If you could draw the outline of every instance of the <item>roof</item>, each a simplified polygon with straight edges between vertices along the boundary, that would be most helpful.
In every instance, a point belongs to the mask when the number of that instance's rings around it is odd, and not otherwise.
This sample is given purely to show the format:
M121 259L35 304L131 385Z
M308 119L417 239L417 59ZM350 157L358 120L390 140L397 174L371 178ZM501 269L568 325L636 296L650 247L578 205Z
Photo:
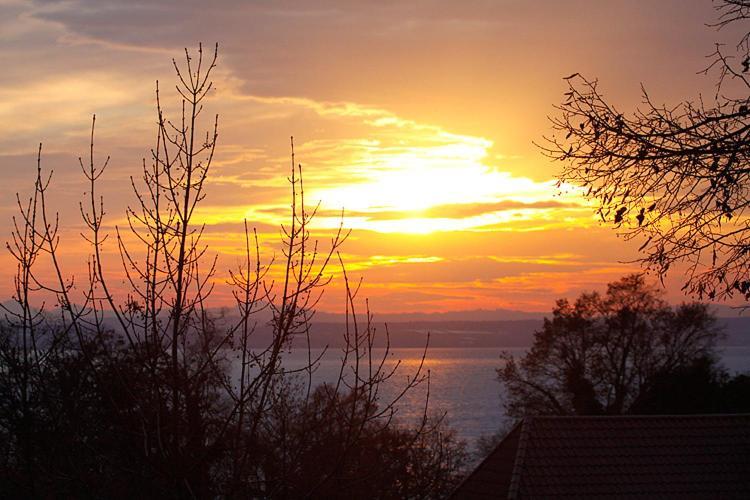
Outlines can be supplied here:
M453 494L454 499L508 498L588 497L731 498L750 498L750 415L686 415L682 416L615 416L531 417L523 419L463 482Z

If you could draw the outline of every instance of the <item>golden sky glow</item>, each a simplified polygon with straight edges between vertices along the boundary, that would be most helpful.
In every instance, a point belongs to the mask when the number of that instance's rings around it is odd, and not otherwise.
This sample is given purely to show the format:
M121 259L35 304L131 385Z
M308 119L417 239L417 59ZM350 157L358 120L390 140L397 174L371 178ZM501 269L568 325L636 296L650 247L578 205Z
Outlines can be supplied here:
M631 269L637 244L621 242L611 230L601 227L575 187L555 187L556 166L545 159L532 143L550 130L546 117L565 89L561 77L576 71L600 77L610 96L625 107L638 103L638 84L645 81L658 101L677 101L713 84L695 74L717 36L703 25L712 14L710 2L691 0L608 2L425 1L409 2L215 2L153 2L0 0L0 151L0 166L4 175L0 221L3 239L9 238L15 192L30 192L37 143L44 142L44 166L55 171L53 201L66 228L66 260L73 275L85 254L77 205L86 188L77 165L78 155L86 155L91 114L97 113L97 152L113 159L100 188L106 200L108 230L124 223L124 209L134 198L127 186L154 144L154 81L159 80L170 112L175 110L170 59L200 41L221 44L215 92L206 105L205 126L219 113L219 144L206 199L197 215L206 225L206 240L221 257L219 283L242 249L241 225L244 217L258 229L265 253L277 252L278 228L288 216L289 136L294 135L297 160L304 166L306 200L320 206L314 227L323 242L339 224L342 208L345 226L354 230L342 253L350 271L365 278L364 292L376 312L437 311L505 308L547 311L557 298L600 287ZM0 265L0 289L7 296L13 266ZM335 285L322 307L336 311L342 300ZM110 274L119 276L114 246L109 246ZM586 5L587 19L575 16ZM672 300L683 298L671 289Z

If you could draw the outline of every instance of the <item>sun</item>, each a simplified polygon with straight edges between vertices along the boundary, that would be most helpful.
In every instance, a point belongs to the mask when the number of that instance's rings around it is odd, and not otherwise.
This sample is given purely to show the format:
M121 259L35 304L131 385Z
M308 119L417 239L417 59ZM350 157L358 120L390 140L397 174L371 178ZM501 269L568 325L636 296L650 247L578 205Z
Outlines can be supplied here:
M370 152L367 159L360 159L356 162L368 164L364 182L344 184L319 191L319 195L326 205L344 207L348 210L374 212L387 210L409 212L422 210L438 205L458 202L470 195L470 181L464 177L471 169L472 175L476 180L477 167L482 167L481 162L492 143L483 139L465 138L459 142L445 145L404 147L394 151Z
M476 214L471 216L441 212L439 216L432 212L442 207L454 207L496 203L505 200L529 203L551 199L555 190L551 182L540 183L526 177L518 177L487 164L492 141L482 138L443 133L440 138L410 140L418 145L369 151L366 156L354 160L361 175L359 182L350 182L314 191L313 198L321 200L323 207L332 211L344 209L348 226L390 233L423 233L467 229L491 224L510 214Z

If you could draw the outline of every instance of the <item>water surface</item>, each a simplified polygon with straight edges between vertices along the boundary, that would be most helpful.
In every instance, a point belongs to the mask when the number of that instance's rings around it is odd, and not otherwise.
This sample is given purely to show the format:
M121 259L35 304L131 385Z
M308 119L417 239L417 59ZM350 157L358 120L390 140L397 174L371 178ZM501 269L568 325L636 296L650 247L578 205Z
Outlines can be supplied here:
M429 348L423 370L430 370L429 410L438 413L446 412L448 420L462 438L472 447L480 436L494 433L507 421L502 404L502 387L497 378L496 370L501 367L500 354L504 349L519 357L524 354L526 348ZM391 400L403 387L409 375L413 375L422 358L423 350L419 348L393 348L388 357L386 368L391 367L400 360L400 366L396 373L382 389L383 401ZM410 392L398 403L398 415L401 420L414 421L422 416L427 385L423 384L418 389ZM732 373L750 371L750 347L723 347L721 353L722 364ZM313 378L314 383L335 381L339 373L341 352L333 349L325 353ZM290 368L303 366L307 361L307 350L292 350L285 360L285 365ZM374 349L375 360L383 355L383 349ZM323 350L313 349L313 357L317 357Z

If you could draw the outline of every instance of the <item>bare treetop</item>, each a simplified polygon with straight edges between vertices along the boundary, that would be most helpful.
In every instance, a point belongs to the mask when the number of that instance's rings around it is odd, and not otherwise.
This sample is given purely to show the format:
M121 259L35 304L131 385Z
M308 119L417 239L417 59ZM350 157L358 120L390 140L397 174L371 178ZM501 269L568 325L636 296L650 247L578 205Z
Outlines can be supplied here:
M656 104L642 88L642 105L628 116L605 99L596 81L575 73L565 79L568 87L564 101L551 119L554 132L540 147L551 158L565 162L559 181L583 187L586 197L595 201L602 221L615 227L628 239L637 239L643 253L640 262L663 278L673 264L680 263L687 265L684 290L701 298L727 298L739 294L750 300L750 232L748 208L750 204L750 109L748 73L750 68L747 52L747 34L737 48L740 58L727 56L718 45L708 72L719 70L715 100L707 104L702 98L671 106ZM734 22L744 22L750 12L750 1L724 1L718 7L721 26ZM730 80L740 88L739 96L727 97L721 91Z

